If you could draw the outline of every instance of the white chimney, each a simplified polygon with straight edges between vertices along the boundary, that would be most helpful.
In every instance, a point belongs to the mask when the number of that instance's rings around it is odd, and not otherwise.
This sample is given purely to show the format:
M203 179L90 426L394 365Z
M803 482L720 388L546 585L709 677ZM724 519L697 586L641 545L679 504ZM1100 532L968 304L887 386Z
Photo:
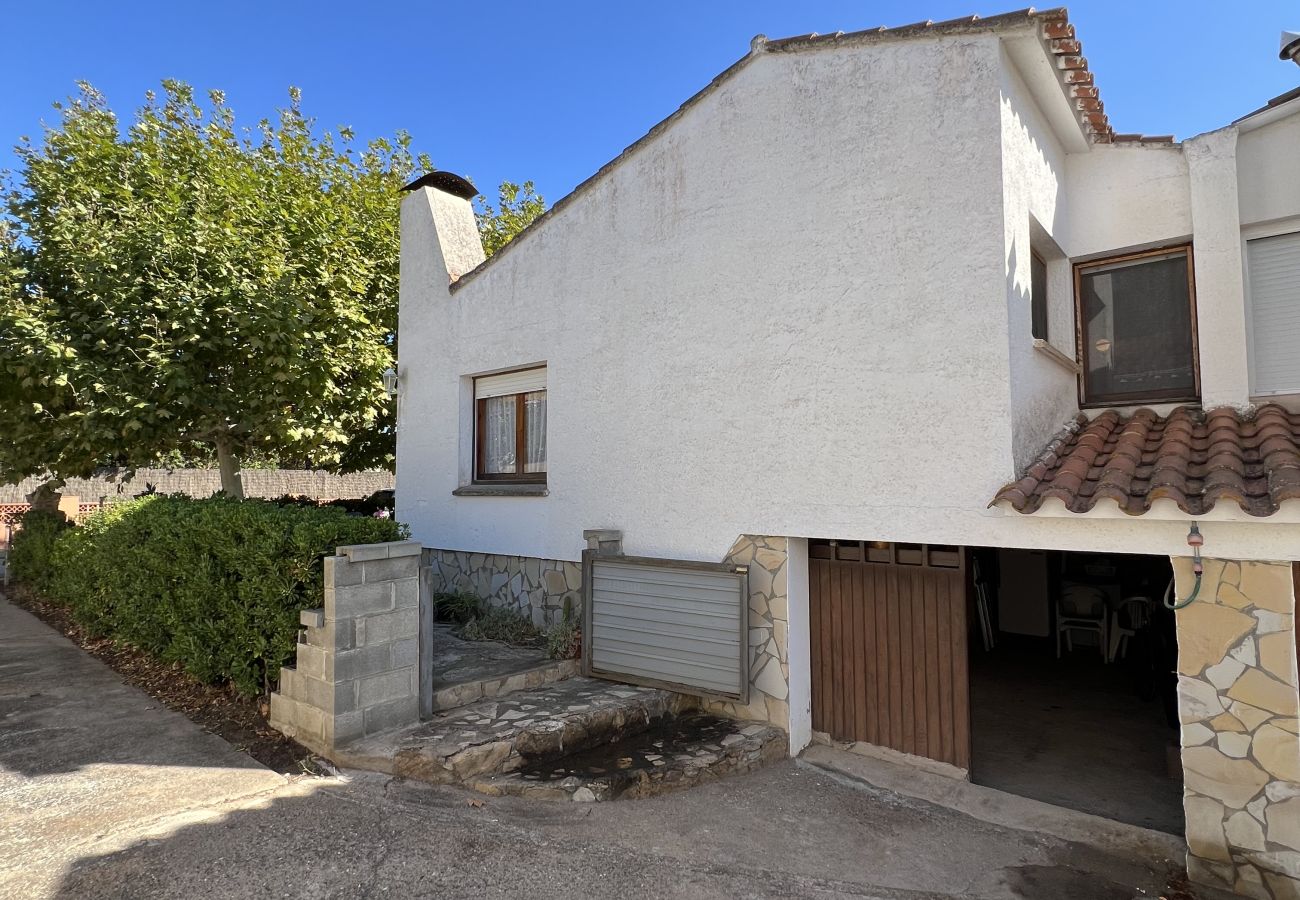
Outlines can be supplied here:
M484 261L485 255L471 201L478 191L467 180L450 172L436 171L425 174L402 189L407 193L401 204L401 273L403 294L415 283L439 293L445 293L449 285Z

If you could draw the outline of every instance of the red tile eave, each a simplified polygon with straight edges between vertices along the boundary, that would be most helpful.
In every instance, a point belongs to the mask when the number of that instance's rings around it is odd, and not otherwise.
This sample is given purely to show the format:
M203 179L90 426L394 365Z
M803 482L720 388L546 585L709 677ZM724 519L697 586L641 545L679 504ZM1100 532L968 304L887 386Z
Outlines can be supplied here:
M1232 502L1249 515L1262 518L1275 514L1285 500L1300 500L1300 417L1273 403L1248 412L1223 407L1206 412L1196 407L1180 407L1163 417L1146 408L1125 416L1111 409L1089 420L1082 416L1056 436L1020 479L1001 488L989 506L1003 502L1022 514L1036 513L1047 499L1058 498L1069 512L1081 514L1091 511L1101 500L1113 500L1127 515L1143 515L1157 500L1168 499L1187 515L1205 515L1221 501Z

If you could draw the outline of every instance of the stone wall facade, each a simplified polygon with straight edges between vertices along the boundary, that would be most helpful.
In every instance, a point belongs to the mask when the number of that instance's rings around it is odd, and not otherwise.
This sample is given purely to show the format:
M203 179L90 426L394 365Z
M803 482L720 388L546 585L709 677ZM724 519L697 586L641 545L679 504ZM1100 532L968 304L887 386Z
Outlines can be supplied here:
M241 473L247 497L274 498L286 495L305 496L320 500L364 498L378 491L394 489L394 476L392 472L380 471L339 474L313 470L271 469L246 469ZM138 470L129 482L102 476L87 478L69 478L62 490L65 494L78 495L84 504L126 499L144 491L151 483L159 493L169 494L178 493L197 498L207 498L220 489L220 477L217 469L173 469L152 468ZM32 477L13 485L0 485L0 503L22 503L44 480Z
M428 548L424 553L422 572L426 590L432 593L468 591L496 606L516 610L540 628L561 620L567 601L573 617L580 617L582 608L582 568L580 562Z
M1300 899L1300 739L1297 724L1300 691L1298 687L1292 563L1206 559L1201 588L1196 600L1177 613L1179 656L1179 688L1189 872L1194 881L1232 890L1245 897L1285 900ZM1194 585L1190 558L1173 559L1178 596L1188 597Z
M764 721L789 730L788 594L787 583L788 543L787 538L741 535L724 560L728 564L748 566L749 587L749 649L750 693L748 705L724 701L710 701L705 707L710 711L737 718Z
M325 558L323 607L302 612L302 626L294 667L283 667L278 691L271 695L270 723L273 727L328 758L338 746L370 734L419 720L419 570L421 547L414 541L337 547L337 556Z

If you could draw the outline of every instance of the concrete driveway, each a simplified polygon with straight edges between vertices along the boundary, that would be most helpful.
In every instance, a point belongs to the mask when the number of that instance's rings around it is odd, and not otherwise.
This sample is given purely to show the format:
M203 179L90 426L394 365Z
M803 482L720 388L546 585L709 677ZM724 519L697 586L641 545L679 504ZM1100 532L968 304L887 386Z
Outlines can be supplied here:
M614 898L863 897L899 900L934 898L1051 898L1055 900L1123 900L1159 897L1171 865L994 824L888 792L851 786L793 762L660 798L590 805L499 799L361 773L342 778L289 780L271 772L119 681L115 674L25 613L0 601L0 895L7 898L276 897L609 897Z

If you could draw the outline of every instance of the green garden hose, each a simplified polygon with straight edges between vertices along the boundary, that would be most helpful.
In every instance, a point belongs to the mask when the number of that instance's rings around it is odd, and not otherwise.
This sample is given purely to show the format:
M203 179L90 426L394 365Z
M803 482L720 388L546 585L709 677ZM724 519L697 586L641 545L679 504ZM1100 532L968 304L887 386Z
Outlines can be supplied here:
M1195 580L1192 592L1185 600L1174 600L1175 580L1172 576L1163 599L1163 603L1166 608L1176 611L1186 607L1196 600L1201 588L1203 571L1200 549L1204 541L1196 523L1192 523L1187 542L1193 549L1193 572Z

